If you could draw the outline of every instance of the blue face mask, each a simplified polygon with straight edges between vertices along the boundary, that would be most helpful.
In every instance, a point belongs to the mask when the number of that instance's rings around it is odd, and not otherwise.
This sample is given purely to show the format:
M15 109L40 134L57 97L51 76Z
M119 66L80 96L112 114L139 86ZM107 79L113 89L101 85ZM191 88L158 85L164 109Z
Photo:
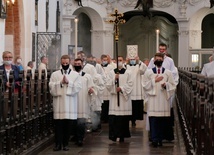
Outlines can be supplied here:
M102 62L103 65L107 65L109 63L106 61L102 61Z
M136 60L130 60L130 64L133 65L137 64L136 63Z

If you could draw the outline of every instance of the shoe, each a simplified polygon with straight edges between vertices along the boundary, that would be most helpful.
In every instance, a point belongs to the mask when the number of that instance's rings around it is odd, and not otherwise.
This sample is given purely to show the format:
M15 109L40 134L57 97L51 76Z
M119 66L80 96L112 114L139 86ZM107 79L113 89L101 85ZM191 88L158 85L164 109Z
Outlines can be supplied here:
M122 136L119 141L120 142L124 142L124 138Z
M159 143L158 141L158 146L163 146L162 143L162 141L160 141Z
M67 147L63 147L63 151L68 151L70 149Z
M152 142L153 147L156 148L158 147L158 143L156 142Z
M117 139L114 135L113 137L109 137L109 139L115 142L116 142L116 138Z
M53 151L60 151L61 150L61 146L57 146L53 148Z
M77 144L80 148L83 144L83 142L82 141L78 141Z
M80 146L80 148L83 144L83 141L80 140L76 142L75 145Z
M136 127L136 123L134 121L132 124L132 127Z
M143 111L143 114L147 114L147 112L145 111Z
M74 137L70 138L71 143L72 142L76 142L77 141L77 137L76 136L72 136Z

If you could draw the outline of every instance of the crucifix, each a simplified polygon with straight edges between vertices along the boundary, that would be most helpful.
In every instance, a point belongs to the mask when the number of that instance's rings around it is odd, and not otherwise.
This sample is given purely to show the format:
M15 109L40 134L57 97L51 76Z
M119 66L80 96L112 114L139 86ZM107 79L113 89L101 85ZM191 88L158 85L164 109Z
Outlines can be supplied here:
M110 15L111 17L115 17L115 19L114 20L110 20L107 22L115 24L114 25L114 31L115 45L116 51L115 49L116 55L115 53L117 61L117 63L116 61L117 67L117 74L119 74L118 63L118 49L119 33L119 24L121 24L125 23L125 21L123 18L122 20L123 14L118 13L118 11L119 10L115 9L115 13ZM117 92L117 96L118 106L120 106L119 96L119 92ZM116 82L117 86L118 88L119 86L119 80L118 78Z

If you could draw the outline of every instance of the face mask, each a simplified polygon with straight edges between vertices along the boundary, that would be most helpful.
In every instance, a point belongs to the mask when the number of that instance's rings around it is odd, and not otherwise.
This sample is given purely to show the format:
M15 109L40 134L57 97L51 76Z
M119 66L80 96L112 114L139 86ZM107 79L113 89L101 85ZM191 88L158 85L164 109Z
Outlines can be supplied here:
M74 68L77 72L81 71L82 67L83 66L74 66Z
M12 63L12 61L4 61L2 62L6 65L11 65Z
M123 62L118 62L118 67L121 67L119 68L123 67Z
M17 63L21 63L23 61L21 59L17 59Z
M69 64L67 65L61 65L63 70L67 70L69 68Z
M161 67L163 62L164 61L158 60L157 59L154 63L157 67Z
M108 62L107 61L103 61L102 64L103 66L104 64L104 66L108 64Z
M136 60L130 60L130 64L133 65L137 64L136 63Z
M87 63L92 64L90 65L96 66L96 62L94 61L87 61Z

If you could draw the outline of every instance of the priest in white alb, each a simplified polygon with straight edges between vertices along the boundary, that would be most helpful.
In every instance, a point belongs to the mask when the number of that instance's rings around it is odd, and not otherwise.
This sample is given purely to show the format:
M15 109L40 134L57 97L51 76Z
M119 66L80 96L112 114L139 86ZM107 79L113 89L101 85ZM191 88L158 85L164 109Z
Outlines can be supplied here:
M81 59L78 58L74 60L73 68L74 66L75 71L79 73L81 82L82 82L82 88L78 94L78 112L77 110L78 116L76 130L75 129L76 133L74 133L77 141L76 140L76 144L79 146L82 146L85 133L85 127L86 121L90 116L90 111L92 99L93 96L97 94L97 92L95 89L95 85L94 85L92 77L88 74L82 71L83 65L83 63Z
M70 57L67 55L63 55L61 58L61 67L63 68L52 73L49 84L50 92L53 97L53 114L55 126L55 146L54 151L58 151L62 149L65 151L69 150L68 149L68 144L70 132L70 126L71 120L76 120L77 118L77 96L82 87L82 85L79 74L71 69L70 67L69 69L70 63Z
M142 84L144 91L145 92L147 97L146 98L148 105L147 109L147 113L149 118L150 127L150 131L152 143L154 147L161 146L162 146L163 135L164 123L164 118L170 116L170 99L174 92L176 88L176 85L171 71L162 67L162 64L164 59L164 55L161 53L156 53L154 59L155 68L149 69L145 72Z
M110 71L107 77L107 81L106 86L109 92L110 92L109 113L109 139L115 142L117 138L120 138L119 142L124 142L124 138L127 138L131 136L130 134L129 127L129 120L132 113L131 96L131 92L133 88L133 82L131 72L127 70L123 67L124 60L122 56L118 56L118 69L113 69L115 70ZM119 103L118 100L118 96L119 98ZM118 87L118 83L119 81L119 85Z

